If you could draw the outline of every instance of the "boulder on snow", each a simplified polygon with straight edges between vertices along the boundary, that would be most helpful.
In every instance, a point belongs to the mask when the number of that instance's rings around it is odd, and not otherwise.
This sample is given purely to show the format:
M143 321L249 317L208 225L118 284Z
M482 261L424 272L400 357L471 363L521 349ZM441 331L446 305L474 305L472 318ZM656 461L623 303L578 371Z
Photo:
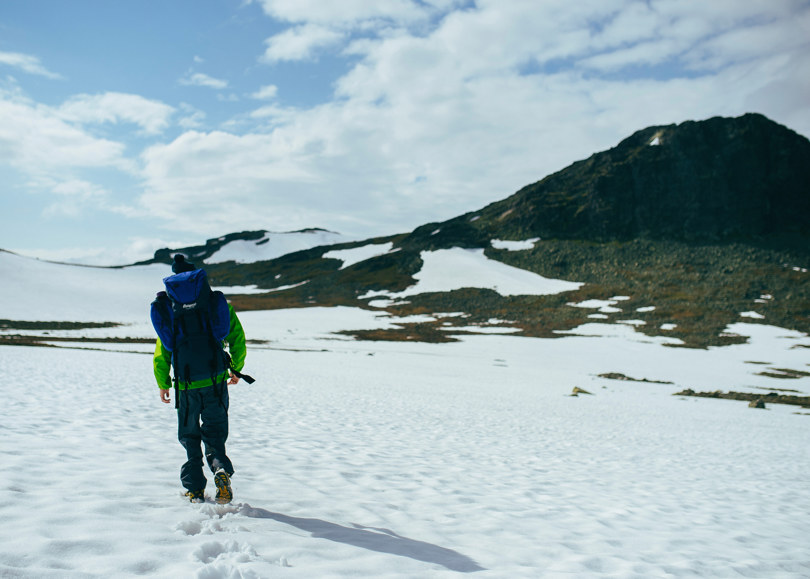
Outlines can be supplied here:
M574 387L572 391L571 396L578 396L579 394L592 395L592 393L578 387Z
M763 409L767 408L763 400L759 399L755 400L752 400L747 407L752 408L757 408Z

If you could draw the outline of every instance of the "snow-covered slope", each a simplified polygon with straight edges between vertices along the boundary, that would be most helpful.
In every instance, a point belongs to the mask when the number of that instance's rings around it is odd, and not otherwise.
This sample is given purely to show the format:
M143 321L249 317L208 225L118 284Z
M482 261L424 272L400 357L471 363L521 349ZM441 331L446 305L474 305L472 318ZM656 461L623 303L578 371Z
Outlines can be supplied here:
M673 398L672 391L689 383L736 388L748 357L779 364L797 363L804 338L763 335L755 344L713 351L673 349L636 341L631 329L613 337L546 340L492 336L443 345L350 342L318 339L319 329L357 325L356 310L307 310L243 314L249 336L275 339L268 347L250 347L247 367L259 382L232 386L230 454L236 466L233 505L190 505L181 498L177 472L185 454L175 439L175 412L158 401L149 355L26 348L0 348L0 373L25 381L5 380L2 458L6 476L3 486L0 575L12 577L454 577L473 572L476 577L720 577L801 578L810 574L806 543L810 494L806 481L810 419L785 406L755 411L740 402ZM594 374L613 370L640 377L675 380L671 386L603 380ZM594 396L567 397L573 385L587 388Z
M674 397L679 389L764 391L785 387L810 394L810 377L782 381L766 374L769 368L807 369L808 336L753 322L734 325L727 330L750 336L750 343L704 350L668 347L673 339L651 339L624 325L589 324L559 339L469 335L457 343L358 342L333 333L343 329L387 327L400 320L353 308L316 308L240 313L250 343L246 369L258 382L231 386L229 453L236 467L233 505L192 505L182 500L178 474L185 453L176 440L176 417L172 406L161 404L153 378L149 344L111 344L121 352L0 346L3 408L0 453L5 475L0 490L0 577L384 577L590 578L713 577L800 578L810 576L807 466L810 460L810 410L774 405L759 411L739 402ZM57 266L0 253L0 319L128 321L124 328L79 331L150 336L148 304L169 268L154 266L113 270ZM598 375L610 372L672 384L609 380ZM568 396L576 385L594 395ZM112 290L121 292L120 301L104 301Z
M6 252L0 253L0 318L29 321L63 321L136 323L148 315L149 304L157 291L163 289L162 278L172 274L170 268L163 265L138 266L118 269L58 264L33 259Z

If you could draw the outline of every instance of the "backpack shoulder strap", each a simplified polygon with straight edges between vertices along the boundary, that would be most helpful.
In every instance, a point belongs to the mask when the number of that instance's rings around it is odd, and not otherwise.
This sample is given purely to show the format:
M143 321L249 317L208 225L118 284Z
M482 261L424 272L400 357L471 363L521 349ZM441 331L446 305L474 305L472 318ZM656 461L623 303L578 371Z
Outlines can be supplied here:
M230 332L230 312L227 301L224 295L221 291L211 291L210 298L210 310L212 329L214 336L217 341L221 341L225 339Z

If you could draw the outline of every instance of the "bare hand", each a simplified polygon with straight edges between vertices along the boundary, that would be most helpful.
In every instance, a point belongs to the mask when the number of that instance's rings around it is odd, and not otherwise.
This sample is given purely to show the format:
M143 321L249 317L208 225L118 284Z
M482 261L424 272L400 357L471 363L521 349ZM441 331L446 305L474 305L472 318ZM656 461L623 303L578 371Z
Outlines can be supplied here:
M162 389L161 387L160 392L160 397L162 402L167 404L171 402L171 398L170 395L171 390L169 389Z
M239 377L232 374L228 382L229 385L234 385L238 383L239 381Z

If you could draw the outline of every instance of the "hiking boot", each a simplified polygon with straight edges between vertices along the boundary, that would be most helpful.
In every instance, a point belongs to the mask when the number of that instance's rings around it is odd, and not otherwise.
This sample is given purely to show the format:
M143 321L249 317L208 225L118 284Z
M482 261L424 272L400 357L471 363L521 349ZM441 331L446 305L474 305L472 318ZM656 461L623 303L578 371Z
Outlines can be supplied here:
M185 494L189 499L191 503L203 503L205 499L204 494L204 490L195 490L193 491L187 491Z
M215 473L214 482L217 488L215 499L217 503L222 504L230 503L233 497L233 495L230 483L230 476L224 469L220 469Z

